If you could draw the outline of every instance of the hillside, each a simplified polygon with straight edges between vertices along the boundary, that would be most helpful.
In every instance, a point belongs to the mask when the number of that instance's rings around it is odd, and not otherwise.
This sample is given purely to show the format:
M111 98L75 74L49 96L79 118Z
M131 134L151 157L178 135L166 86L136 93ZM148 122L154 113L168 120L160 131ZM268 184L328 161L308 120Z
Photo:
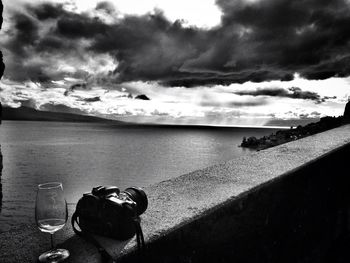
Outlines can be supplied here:
M126 123L119 121L111 120L97 117L85 115L81 115L69 113L54 112L44 111L39 111L32 108L22 106L18 108L2 107L2 120L10 120L33 121L49 121L72 122L113 122L113 125L117 123L123 125Z

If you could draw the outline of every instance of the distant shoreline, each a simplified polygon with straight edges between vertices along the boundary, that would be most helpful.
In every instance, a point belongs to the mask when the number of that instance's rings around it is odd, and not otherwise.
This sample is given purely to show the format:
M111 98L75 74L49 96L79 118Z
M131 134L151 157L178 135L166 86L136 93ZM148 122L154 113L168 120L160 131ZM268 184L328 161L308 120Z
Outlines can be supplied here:
M28 107L22 107L16 108L6 107L2 107L1 120L6 121L4 120L13 121L48 121L71 122L92 122L99 123L103 122L106 123L111 122L120 124L121 125L126 123L124 122L115 120L111 120L93 116L75 114L71 113L41 111Z
M305 126L300 125L295 128L292 127L289 129L282 130L282 129L279 130L274 134L260 138L257 138L253 136L248 138L244 137L240 146L241 147L253 149L258 150L262 150L296 140L325 131L331 129L338 127L346 123L344 116L334 117L328 116L321 118L319 122L309 124Z
M114 123L114 120L103 122L98 122L72 121L44 120L16 120L6 119L2 122L46 122L69 123L90 123L103 124L120 127L121 128L149 128L180 129L193 129L204 130L217 129L215 130L222 129L228 130L243 129L263 129L280 130L278 129L284 130L289 129L289 127L277 126L225 126L203 125L197 125L165 124L143 123L129 123L125 122L125 124Z
M233 128L252 129L288 129L291 127L283 126L257 126L237 125L210 125L200 124L196 125L174 124L165 124L145 123L136 123L139 124L149 126L165 126L184 127L194 127L221 128Z
M220 125L192 124L188 125L184 124L171 124L147 123L143 123L129 122L98 117L86 115L82 115L71 113L40 111L32 108L26 107L13 108L7 107L3 107L2 112L2 121L29 121L52 122L70 122L93 123L103 123L113 125L117 125L121 127L149 127L183 129L283 129L281 130L290 128L286 126L276 126L272 125L262 126L234 125L230 126Z

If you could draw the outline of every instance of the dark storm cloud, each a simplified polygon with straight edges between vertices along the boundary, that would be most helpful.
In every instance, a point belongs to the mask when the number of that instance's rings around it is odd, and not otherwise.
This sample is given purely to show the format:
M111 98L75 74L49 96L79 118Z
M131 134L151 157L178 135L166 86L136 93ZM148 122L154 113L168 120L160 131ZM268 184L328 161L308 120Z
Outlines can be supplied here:
M78 84L74 84L70 86L70 91L73 91L77 89L87 89L87 84L85 83L76 83Z
M322 117L321 116L321 113L317 112L318 111L314 111L310 113L295 114L297 118L302 119L318 118Z
M260 106L269 104L268 103L268 102L264 100L260 100L258 101L239 102L232 102L227 105L230 107L245 107L243 106L249 107Z
M63 5L61 4L54 4L48 3L44 3L39 6L36 7L32 6L29 5L27 8L30 13L31 13L40 20L45 20L58 18L60 16L64 13Z
M113 76L115 82L140 80L145 81L153 80L169 86L191 86L239 83L249 81L258 82L269 80L291 80L295 71L309 79L323 79L335 76L348 76L350 72L350 10L348 0L335 0L331 1L321 0L259 0L252 2L241 0L216 0L223 13L221 24L211 29L201 29L194 27L184 27L179 21L171 22L158 9L154 13L140 16L126 16L108 23L96 16L86 13L75 13L65 10L63 5L47 3L27 6L27 13L14 13L13 18L14 28L5 47L18 55L14 61L19 68L26 57L38 54L67 54L74 55L76 50L81 49L91 56L102 54L109 54L119 62ZM110 16L116 15L113 6L107 2L100 2L94 10ZM33 65L34 69L30 69L30 64L25 71L32 72L43 79L50 78L50 74L41 72ZM38 29L50 23L50 28L43 33Z
M103 35L106 34L109 27L103 23L100 19L96 18L91 18L84 15L72 14L66 17L62 17L57 20L57 31L56 33L64 37L72 39L81 38L94 38L101 34Z
M327 96L321 97L318 93L314 92L306 91L301 90L299 87L291 87L287 90L282 88L259 88L255 90L251 91L240 91L234 92L234 94L243 96L247 95L252 96L263 96L278 97L282 97L294 99L302 99L315 101L315 103L320 103L324 102L329 99L334 99L337 97L331 97Z
M14 26L11 32L11 39L5 44L5 48L9 49L13 53L20 57L27 57L26 47L34 45L35 41L39 38L37 22L32 18L26 14L17 13L13 16Z
M109 14L111 14L115 13L115 9L114 7L111 3L107 1L102 1L104 2L100 2L97 4L95 9L98 10L102 10Z
M253 107L267 105L268 101L264 98L257 98L244 101L232 100L222 101L224 100L217 100L210 98L212 97L205 96L201 98L200 105L206 107L226 107L230 108L243 107Z
M91 38L95 37L99 34L104 34L109 27L104 23L97 17L92 17L85 13L81 14L77 14L72 12L65 11L63 4L58 4L44 3L44 4L37 6L28 5L27 9L42 23L48 20L56 20L56 27L54 31L56 35L65 37L73 39L78 38ZM97 10L106 9L108 4L102 2L97 5Z
M96 102L101 100L99 96L95 97L88 98L82 99L86 102Z
M135 98L135 99L144 100L150 100L150 98L143 94L139 95L138 94Z
M178 77L175 79L168 79L162 82L164 84L170 86L181 86L188 87L203 86L224 85L228 85L232 83L243 83L249 81L256 82L260 82L270 80L275 80L288 81L293 79L293 74L282 72L275 72L263 70L258 70L254 71L244 71L237 73L223 74L219 74L207 73L196 73L178 74Z
M320 103L325 101L325 99L315 92L306 91L302 91L300 88L296 87L292 87L288 89L291 93L292 91L290 98L297 99L301 99L312 100L316 102L316 103Z
M111 26L106 34L100 34L94 38L90 50L99 53L103 53L107 52L115 56L119 64L115 72L119 74L119 81L146 80L165 81L175 79L182 75L180 69L185 61L200 54L200 52L206 50L203 46L208 37L204 31L197 29L187 28L183 28L180 22L170 23L160 11L152 15L136 16L129 16L119 22L117 25Z
M349 58L350 20L349 3L345 0L337 0L333 1L319 0L296 1L282 0L257 1L254 5L240 1L217 0L218 5L222 8L224 15L222 20L223 28L233 28L239 25L252 31L243 42L245 43L247 48L252 50L252 57L249 64L254 65L266 65L276 69L292 72L297 71L307 78L314 79L322 79L338 75L349 75L349 67L343 60ZM332 64L341 64L334 68Z
M76 90L85 90L89 89L88 84L86 83L78 83L71 85L64 93L65 96L68 96L70 93L75 91Z

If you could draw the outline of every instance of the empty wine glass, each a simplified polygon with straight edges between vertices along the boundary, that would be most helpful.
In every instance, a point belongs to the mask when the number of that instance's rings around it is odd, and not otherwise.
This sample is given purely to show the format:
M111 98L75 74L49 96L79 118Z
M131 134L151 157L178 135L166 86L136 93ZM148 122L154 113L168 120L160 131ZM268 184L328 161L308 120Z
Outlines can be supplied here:
M64 196L62 183L58 182L52 182L48 183L40 184L38 186L36 201L35 212L35 219L38 227L42 232L51 233L51 250L45 252L39 256L39 262L60 262L69 257L69 251L65 249L54 248L53 239L53 234L57 231L63 228L66 222L68 217L67 204Z

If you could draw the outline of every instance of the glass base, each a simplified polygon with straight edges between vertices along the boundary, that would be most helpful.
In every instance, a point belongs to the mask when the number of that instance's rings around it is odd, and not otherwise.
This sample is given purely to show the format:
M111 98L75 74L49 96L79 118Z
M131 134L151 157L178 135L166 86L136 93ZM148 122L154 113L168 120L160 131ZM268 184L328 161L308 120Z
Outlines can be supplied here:
M61 262L69 257L70 254L68 250L64 249L54 249L46 252L45 252L39 256L39 262Z

